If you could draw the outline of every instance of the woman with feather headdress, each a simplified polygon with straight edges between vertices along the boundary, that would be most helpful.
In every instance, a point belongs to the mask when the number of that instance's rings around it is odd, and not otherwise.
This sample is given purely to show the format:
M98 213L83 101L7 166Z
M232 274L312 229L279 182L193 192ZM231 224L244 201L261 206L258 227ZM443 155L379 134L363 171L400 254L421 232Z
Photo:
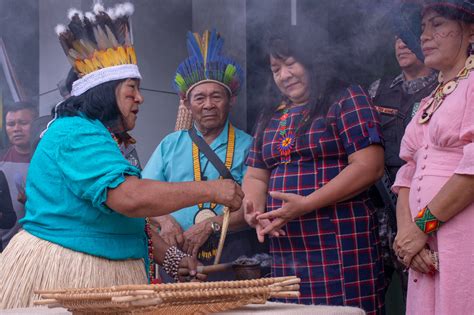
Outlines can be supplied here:
M240 207L243 195L238 185L229 180L201 182L169 183L140 179L140 170L125 159L120 149L135 141L126 131L133 129L143 98L140 92L140 76L130 33L129 17L133 10L132 4L122 4L107 12L100 4L94 7L94 12L83 14L75 9L69 12L70 24L56 28L62 47L79 77L73 84L71 97L56 106L54 112L55 118L44 133L31 161L26 187L27 200L25 218L21 221L24 230L15 236L0 257L0 297L0 309L31 306L35 290L90 287L146 283L154 278L154 260L161 264L178 280L189 275L205 280L205 275L196 274L196 260L173 247L169 247L147 223L146 217L163 215L184 207L203 202L217 202L235 210Z

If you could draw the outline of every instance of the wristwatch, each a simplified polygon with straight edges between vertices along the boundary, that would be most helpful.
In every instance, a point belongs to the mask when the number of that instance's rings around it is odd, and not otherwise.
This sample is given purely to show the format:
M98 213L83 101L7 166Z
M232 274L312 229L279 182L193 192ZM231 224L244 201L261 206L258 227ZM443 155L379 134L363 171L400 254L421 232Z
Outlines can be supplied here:
M211 228L213 232L214 233L218 233L221 229L221 225L219 223L212 221L211 222Z

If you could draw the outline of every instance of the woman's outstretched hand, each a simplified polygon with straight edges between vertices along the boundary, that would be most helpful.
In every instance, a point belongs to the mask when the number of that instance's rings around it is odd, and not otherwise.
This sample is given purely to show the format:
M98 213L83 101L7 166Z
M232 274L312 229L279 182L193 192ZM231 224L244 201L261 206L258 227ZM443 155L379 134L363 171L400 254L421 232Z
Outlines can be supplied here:
M275 199L284 201L282 207L273 211L257 215L256 220L268 222L265 226L260 232L262 235L269 234L273 231L278 231L288 222L304 214L307 210L306 197L296 194L290 193L274 192L270 192L270 195Z
M256 229L257 237L260 243L264 243L264 234L269 234L276 237L286 235L285 231L281 229L276 229L272 230L268 233L261 233L267 226L271 224L270 220L266 219L259 220L257 217L264 213L256 210L254 206L252 201L245 200L243 204L244 210L244 218L248 225Z

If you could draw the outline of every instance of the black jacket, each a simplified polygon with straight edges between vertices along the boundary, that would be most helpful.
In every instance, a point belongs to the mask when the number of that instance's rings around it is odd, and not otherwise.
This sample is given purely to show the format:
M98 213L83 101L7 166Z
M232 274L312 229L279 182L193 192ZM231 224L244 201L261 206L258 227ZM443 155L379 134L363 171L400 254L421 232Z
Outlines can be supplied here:
M414 94L408 94L403 91L401 83L391 87L394 77L382 79L376 94L373 100L374 105L377 106L381 118L382 128L385 144L385 164L392 181L394 181L397 171L405 162L399 158L401 142L404 132L412 117L412 112L415 104L419 103L422 99L426 97L433 91L437 84L436 80L429 85L423 88ZM387 112L379 111L385 109L389 109ZM390 109L395 111L389 114Z

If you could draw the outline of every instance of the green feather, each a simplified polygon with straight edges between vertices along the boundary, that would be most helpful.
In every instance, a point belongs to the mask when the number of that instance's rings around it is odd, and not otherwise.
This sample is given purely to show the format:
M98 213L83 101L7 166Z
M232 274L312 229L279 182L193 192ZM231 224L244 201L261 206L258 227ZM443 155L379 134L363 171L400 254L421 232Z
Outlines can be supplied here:
M228 64L225 71L223 81L225 84L229 84L232 80L236 72L236 68L234 65L230 64Z

